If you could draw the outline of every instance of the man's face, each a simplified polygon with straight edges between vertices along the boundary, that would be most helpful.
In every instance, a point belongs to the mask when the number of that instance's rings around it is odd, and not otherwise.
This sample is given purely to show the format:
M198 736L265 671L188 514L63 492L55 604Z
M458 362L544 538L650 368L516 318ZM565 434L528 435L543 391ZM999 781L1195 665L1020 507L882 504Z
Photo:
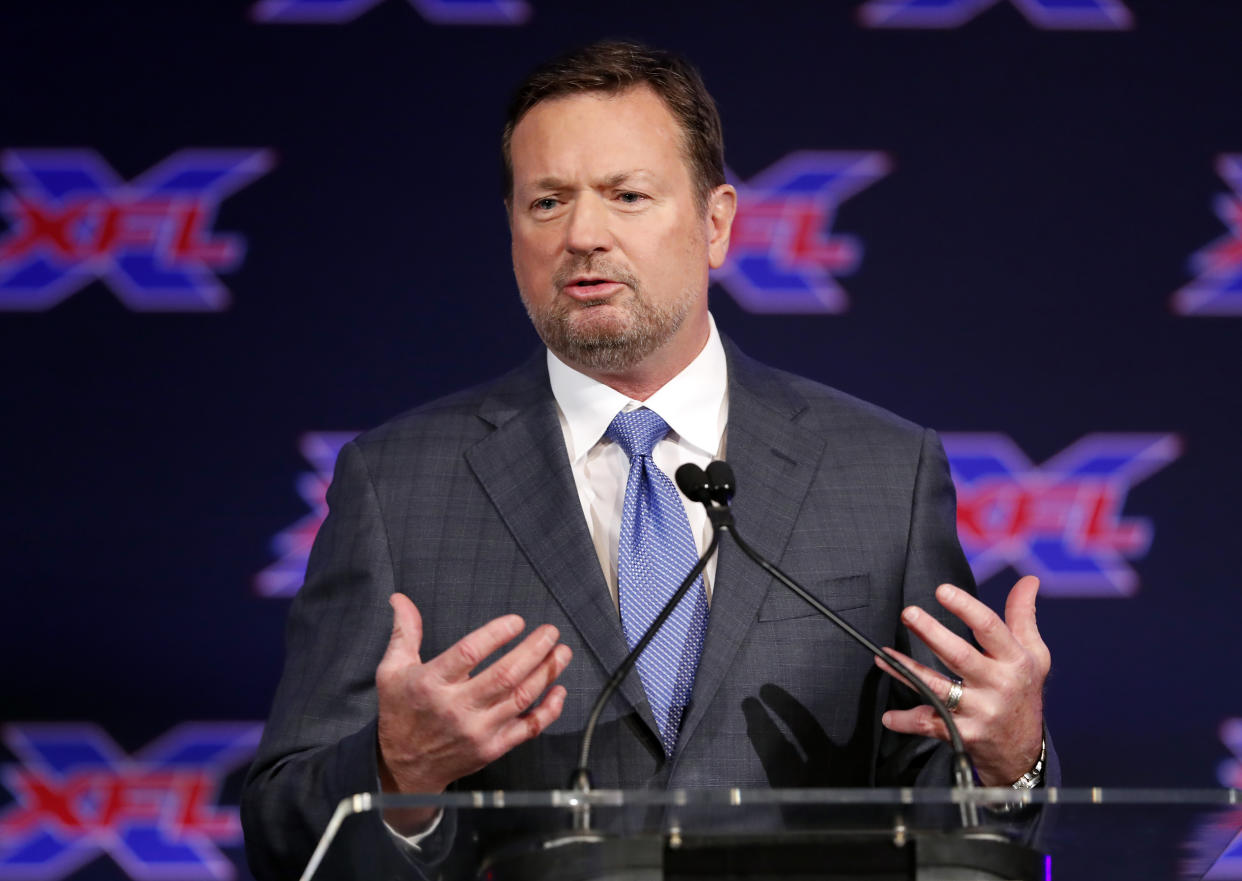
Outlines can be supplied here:
M537 104L517 124L511 140L513 191L510 214L514 272L525 307L545 344L570 365L593 375L623 375L640 365L679 370L699 352L706 340L708 271L724 262L735 197L731 187L720 187L710 195L706 211L698 205L679 126L661 99L646 86L616 94L588 93L556 98Z

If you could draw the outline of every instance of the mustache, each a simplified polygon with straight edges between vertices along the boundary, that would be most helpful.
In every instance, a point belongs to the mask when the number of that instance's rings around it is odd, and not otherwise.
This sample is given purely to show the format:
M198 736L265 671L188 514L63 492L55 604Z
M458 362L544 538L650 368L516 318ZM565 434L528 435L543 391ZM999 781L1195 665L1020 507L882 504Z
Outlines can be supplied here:
M580 276L593 276L621 283L636 291L638 286L637 278L624 268L606 259L591 255L568 260L556 270L552 277L553 285L558 290L568 285L573 278Z

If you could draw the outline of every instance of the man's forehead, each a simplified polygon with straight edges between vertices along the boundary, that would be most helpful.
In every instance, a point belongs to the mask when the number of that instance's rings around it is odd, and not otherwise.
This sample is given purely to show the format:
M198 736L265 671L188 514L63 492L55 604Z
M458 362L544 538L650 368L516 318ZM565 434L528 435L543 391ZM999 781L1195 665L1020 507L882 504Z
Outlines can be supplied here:
M592 165L596 184L663 175L662 167L675 157L679 165L685 166L685 140L680 125L661 97L647 85L639 85L617 92L601 90L570 93L546 99L533 106L515 126L511 142L511 157L515 179L528 186L562 183L567 172L581 170L558 167L561 162L586 162ZM590 151L574 149L581 144L590 145ZM662 147L672 148L662 157L658 154ZM602 130L611 136L599 137Z
M522 122L538 111L546 112L550 109L559 109L576 102L590 101L603 103L635 101L639 102L657 104L664 109L672 120L672 113L665 101L653 87L646 83L641 82L621 88L577 89L570 91L553 94L541 99L529 107L515 126L520 127Z

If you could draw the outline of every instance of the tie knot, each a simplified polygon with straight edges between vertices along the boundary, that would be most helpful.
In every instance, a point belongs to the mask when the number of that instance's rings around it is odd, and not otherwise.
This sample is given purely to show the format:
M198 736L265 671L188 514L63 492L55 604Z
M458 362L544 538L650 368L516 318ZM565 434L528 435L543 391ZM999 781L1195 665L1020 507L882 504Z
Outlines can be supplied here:
M658 414L646 407L630 411L623 411L618 413L609 426L606 436L619 444L631 460L636 456L649 456L656 443L668 433L670 427Z

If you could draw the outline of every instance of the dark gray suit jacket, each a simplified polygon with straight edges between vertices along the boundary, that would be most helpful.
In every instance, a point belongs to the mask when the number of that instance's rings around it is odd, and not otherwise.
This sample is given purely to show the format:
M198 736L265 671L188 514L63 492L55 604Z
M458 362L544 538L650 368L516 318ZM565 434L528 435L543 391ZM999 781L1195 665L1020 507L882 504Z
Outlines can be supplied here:
M606 678L627 653L624 637L581 512L542 355L496 382L417 408L344 447L328 497L331 510L312 551L305 584L289 611L286 667L241 805L249 858L257 878L296 877L339 799L377 785L374 673L391 631L390 592L403 591L418 605L426 626L421 656L431 658L473 629L506 612L556 625L575 656L560 680L569 691L563 714L546 732L459 784L461 789L549 789L567 785L585 718ZM750 543L873 639L937 665L921 645L910 646L898 617L902 607L913 602L946 620L931 593L942 581L973 589L973 579L956 537L954 493L942 447L933 433L827 387L760 365L726 344L729 368L728 457L740 481L734 505L739 531ZM593 746L592 774L598 787L948 785L946 752L930 742L890 734L878 721L885 708L912 700L878 673L869 655L741 555L735 546L722 544L706 641L676 755L666 763L639 680L632 675L605 712ZM377 820L358 821L338 847L341 863L387 878L409 867Z

